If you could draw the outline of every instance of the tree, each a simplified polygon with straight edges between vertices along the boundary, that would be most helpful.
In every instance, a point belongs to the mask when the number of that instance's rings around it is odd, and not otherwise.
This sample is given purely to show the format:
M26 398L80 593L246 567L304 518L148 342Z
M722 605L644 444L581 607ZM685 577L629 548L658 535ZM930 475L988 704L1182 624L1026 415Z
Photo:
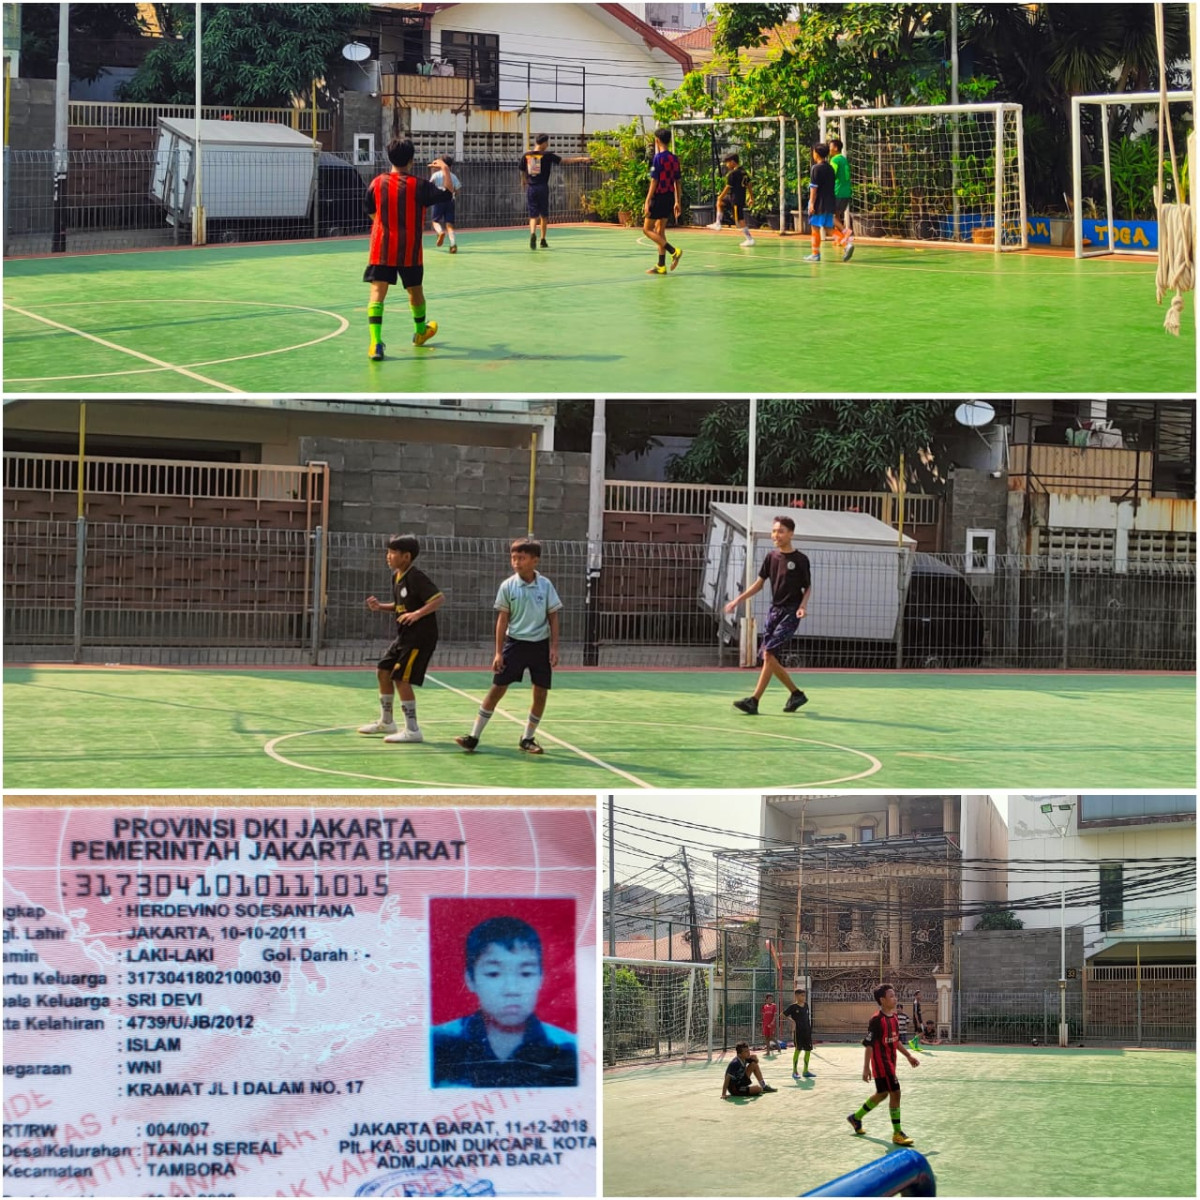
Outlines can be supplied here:
M1024 928L1024 923L1009 910L991 909L983 914L977 927L981 930L1018 930Z
M71 4L69 12L71 78L91 82L105 73L104 63L97 58L97 48L124 34L138 34L144 31L135 4L96 3L92 4ZM21 35L21 73L29 78L51 79L55 77L58 53L59 5L50 3L27 3L20 5Z
M606 406L607 466L611 467L619 457L629 454L640 457L661 444L658 439L664 435L688 436L695 432L701 417L717 405L718 401L656 400L609 400ZM593 412L593 400L561 400L556 403L555 445L564 452L590 453Z
M340 59L340 50L370 16L367 4L212 4L203 6L202 25L203 96L206 104L237 106L286 106L295 96L308 96L314 80L325 80ZM148 55L136 74L121 90L124 100L151 103L191 103L194 98L194 5L156 5L162 26L168 36ZM321 91L328 100L328 87L322 83Z
M897 469L902 450L911 476L931 492L940 485L936 446L938 433L951 427L955 401L942 399L912 400L825 400L805 398L777 398L759 401L756 478L760 486L811 488L859 488L877 490L887 488ZM699 433L686 453L671 460L667 473L673 482L746 484L748 450L747 404L743 401L723 402L702 421Z

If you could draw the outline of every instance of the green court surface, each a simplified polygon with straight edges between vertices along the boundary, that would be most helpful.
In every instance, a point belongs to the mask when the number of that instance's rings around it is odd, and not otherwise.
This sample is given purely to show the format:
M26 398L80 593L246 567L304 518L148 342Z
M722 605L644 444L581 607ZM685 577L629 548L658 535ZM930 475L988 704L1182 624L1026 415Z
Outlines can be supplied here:
M527 685L509 691L475 755L462 752L452 738L468 731L491 677L481 672L437 671L419 694L419 719L427 741L419 745L388 745L355 732L378 713L374 671L54 667L11 668L5 671L4 784L9 789L439 788L601 791L615 787L694 788L1044 789L1195 787L1195 679L1189 675L808 673L802 681L811 702L797 714L782 713L783 689L769 691L756 718L737 713L730 703L751 689L752 672L560 670L538 736L547 753L536 759L517 750L530 695Z
M671 233L685 253L677 272L646 276L654 254L640 231L587 225L551 229L550 249L531 252L523 229L463 234L455 257L426 244L428 316L440 324L436 340L419 349L411 346L412 324L403 292L392 290L383 324L390 357L380 364L367 361L365 240L177 249L7 261L4 273L4 388L11 393L298 393L724 394L825 392L1190 393L1196 388L1196 329L1189 298L1181 338L1166 335L1155 299L1155 263L1117 259L1083 261L1041 254L860 246L850 264L831 253L819 264L804 263L808 239L764 236L754 248L740 248L737 236L687 229Z
M931 1047L921 1055L919 1069L899 1062L902 1127L932 1167L942 1196L1196 1196L1196 1054L1182 1051ZM724 1061L608 1072L603 1088L605 1196L781 1196L802 1194L893 1150L886 1102L865 1118L865 1136L854 1136L845 1118L875 1090L861 1078L862 1046L821 1046L810 1060L816 1079L793 1081L790 1051L763 1060L764 1079L780 1091L751 1098L720 1100Z

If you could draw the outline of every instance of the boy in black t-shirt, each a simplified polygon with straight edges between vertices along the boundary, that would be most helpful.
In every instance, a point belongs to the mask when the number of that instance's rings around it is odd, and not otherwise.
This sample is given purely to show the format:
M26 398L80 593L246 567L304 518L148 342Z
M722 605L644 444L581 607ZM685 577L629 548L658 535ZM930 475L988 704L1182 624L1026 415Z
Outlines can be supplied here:
M795 1046L793 1058L793 1078L801 1078L797 1070L800 1052L804 1053L803 1078L815 1078L815 1074L809 1071L809 1061L812 1050L812 1031L811 1014L806 1003L806 994L803 989L796 989L794 993L794 1002L785 1009L782 1015L793 1021L795 1033Z
M732 702L735 708L749 715L757 715L759 702L772 677L778 678L790 693L783 710L791 714L807 702L806 694L796 687L778 658L795 633L799 622L806 616L806 606L811 590L811 570L808 558L791 544L796 522L789 516L781 515L774 519L771 535L775 547L764 559L758 578L753 584L725 606L725 613L731 613L742 603L758 593L769 578L772 589L772 604L764 627L760 649L761 670L753 696Z
M735 153L729 153L722 162L726 168L725 184L716 201L716 210L717 218L711 228L720 230L722 226L721 217L722 205L727 199L732 209L734 225L741 226L744 236L741 246L754 246L755 242L750 232L748 206L752 199L749 177L740 164L739 156Z
M836 172L829 162L830 152L828 143L819 143L812 147L813 166L810 175L810 186L808 210L810 223L812 252L803 260L807 262L819 262L821 257L821 229L833 231L835 224L836 199L835 194Z
M422 685L427 667L438 640L438 628L435 613L444 601L444 595L426 575L412 565L420 551L418 539L409 533L391 538L388 543L387 563L392 573L393 603L382 603L373 595L367 598L366 605L371 612L388 611L395 613L398 634L377 664L380 716L375 722L359 727L359 733L365 735L385 734L384 741L391 743L418 743L424 740L417 721L414 687ZM400 730L394 720L393 691L399 693L406 727Z
M547 239L549 200L549 182L552 169L555 164L591 163L592 159L586 155L563 157L549 150L549 134L541 133L536 136L534 148L524 153L520 161L520 172L526 188L527 210L529 218L530 250L536 249L538 245L537 229L540 223L540 246L548 249Z
M755 1096L765 1093L772 1093L779 1090L766 1084L756 1055L751 1054L748 1044L744 1041L736 1044L735 1055L726 1069L722 1084L721 1099L731 1096Z

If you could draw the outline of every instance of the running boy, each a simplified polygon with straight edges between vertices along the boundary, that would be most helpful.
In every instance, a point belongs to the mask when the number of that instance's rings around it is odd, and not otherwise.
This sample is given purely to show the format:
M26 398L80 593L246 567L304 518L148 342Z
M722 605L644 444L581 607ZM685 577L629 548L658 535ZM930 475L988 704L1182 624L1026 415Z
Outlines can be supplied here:
M765 1052L770 1053L772 1049L777 1049L775 1026L777 1010L773 994L768 994L761 1008L761 1021Z
M780 514L773 522L771 535L775 548L765 556L757 581L725 606L725 613L731 613L742 603L758 593L769 578L772 590L772 603L764 629L760 648L761 670L753 695L733 702L734 707L749 715L757 715L759 702L772 677L777 677L790 693L783 710L790 714L808 702L806 695L796 687L778 657L795 633L800 620L804 619L811 590L811 570L808 558L791 544L796 522L789 516Z
M431 223L436 236L436 246L441 247L448 234L449 242L449 253L453 254L457 252L455 233L455 196L462 186L457 176L450 172L448 183L446 175L442 170L436 170L429 181L435 186L447 190L452 189L454 194L449 201L433 205L431 212ZM455 159L447 153L441 159L447 168L452 168Z
M725 183L716 201L717 221L709 227L720 231L722 205L727 199L732 209L734 224L741 227L744 235L741 246L755 246L755 241L750 232L748 206L752 199L751 187L747 173L740 165L739 155L730 152L722 161L726 169Z
M772 1093L779 1090L765 1083L757 1057L751 1053L748 1044L744 1041L736 1043L735 1056L730 1062L723 1077L721 1099L731 1096L753 1096L765 1093Z
M644 233L658 248L658 261L655 267L647 269L647 274L666 274L666 255L671 255L670 270L675 271L683 252L670 244L665 233L667 221L672 215L678 220L682 205L680 160L670 149L672 135L670 128L662 127L654 132L655 152L650 171L650 179L644 205Z
M900 1102L901 1090L896 1074L896 1059L899 1050L914 1068L919 1066L919 1060L913 1057L901 1040L896 1015L896 994L892 985L884 983L874 990L873 995L880 1009L870 1020L867 1033L863 1041L865 1049L863 1073L864 1083L874 1078L876 1091L857 1111L846 1118L858 1136L864 1133L863 1118L885 1098L889 1097L889 1108L893 1131L892 1140L895 1145L909 1146L914 1143L901 1129Z
M376 721L359 728L359 733L365 735L385 734L384 741L390 743L418 743L424 740L417 721L414 687L421 686L438 639L436 612L444 601L444 595L425 574L412 566L420 551L418 539L409 533L390 538L385 559L392 573L393 603L382 603L373 595L367 598L366 605L371 612L390 611L395 613L397 636L377 664L380 716ZM394 691L399 693L405 728L399 731L394 719Z
M521 176L525 186L530 236L529 243L531 251L538 247L537 229L540 224L541 237L540 242L541 248L549 248L546 238L548 226L549 198L549 183L552 169L555 164L591 163L592 159L586 155L563 157L549 150L549 134L541 133L536 136L533 150L526 151L520 161Z
M784 1010L783 1016L793 1021L795 1034L795 1046L793 1058L793 1079L802 1077L797 1073L798 1060L802 1049L804 1054L803 1078L815 1078L815 1074L809 1071L809 1061L812 1050L812 1033L811 1014L806 1004L806 992L802 989L796 989L794 1002Z
M537 571L541 552L541 544L532 539L517 539L511 543L510 560L515 573L500 585L494 606L498 612L496 626L493 682L478 711L471 733L454 739L467 752L475 751L486 726L510 684L521 681L527 669L530 674L533 695L531 707L519 745L521 751L534 755L545 753L534 737L552 685L552 669L558 662L559 615L563 605L552 583Z
M834 194L834 240L843 247L843 261L849 261L854 252L854 237L848 221L847 213L852 192L849 163L843 151L843 142L837 137L828 140L832 152L829 164L834 168L835 175Z
M836 179L835 171L829 162L829 144L819 143L812 147L813 164L810 174L810 190L808 208L811 233L811 253L803 260L807 262L819 262L821 258L821 230L834 228L835 197L834 190Z
M415 144L404 137L394 137L388 144L387 155L392 166L389 174L376 176L368 187L365 199L366 211L373 217L369 248L369 262L362 279L370 284L368 319L370 337L368 357L374 362L384 359L385 346L382 340L382 324L385 298L390 285L400 282L407 292L415 326L413 345L421 346L437 333L437 323L426 321L426 303L423 287L422 238L425 206L453 201L453 178L447 166L440 158L428 165L444 173L451 186L444 189L410 174Z

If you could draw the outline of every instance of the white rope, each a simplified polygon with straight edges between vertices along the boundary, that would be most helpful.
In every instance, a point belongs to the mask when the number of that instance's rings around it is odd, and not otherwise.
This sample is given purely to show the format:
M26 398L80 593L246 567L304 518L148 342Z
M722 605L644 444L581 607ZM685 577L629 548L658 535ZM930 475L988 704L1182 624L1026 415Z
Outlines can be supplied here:
M1154 13L1159 73L1158 156L1158 174L1155 195L1158 220L1158 265L1156 275L1156 295L1159 306L1168 291L1175 291L1164 320L1164 329L1176 337L1180 334L1184 292L1194 290L1194 245L1190 206L1182 201L1187 199L1182 188L1167 96L1167 75L1165 57L1165 23L1162 3L1154 3ZM1177 203L1164 204L1163 174L1164 170L1163 138L1165 132L1169 147L1172 179Z

